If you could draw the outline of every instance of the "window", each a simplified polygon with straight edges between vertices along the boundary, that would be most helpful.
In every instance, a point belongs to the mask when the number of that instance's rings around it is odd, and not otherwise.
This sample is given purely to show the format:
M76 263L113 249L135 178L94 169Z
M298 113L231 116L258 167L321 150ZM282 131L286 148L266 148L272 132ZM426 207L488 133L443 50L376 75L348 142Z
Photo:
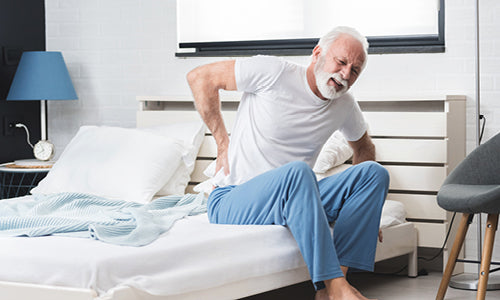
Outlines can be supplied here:
M265 54L296 55L309 55L316 44L319 37L335 26L342 25L354 27L367 37L370 44L369 53L434 52L444 52L444 0L354 0L350 1L338 0L177 0L177 18L179 49L177 56L223 56Z

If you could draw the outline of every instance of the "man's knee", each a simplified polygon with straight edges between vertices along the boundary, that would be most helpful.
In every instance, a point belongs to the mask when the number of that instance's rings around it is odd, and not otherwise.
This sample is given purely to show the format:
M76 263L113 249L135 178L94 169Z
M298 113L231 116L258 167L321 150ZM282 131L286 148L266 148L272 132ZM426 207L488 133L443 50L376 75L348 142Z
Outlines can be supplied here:
M311 168L307 163L300 161L295 161L286 164L282 166L283 169L288 175L301 180L305 180L310 179L312 182L316 182L316 178Z
M371 177L378 183L382 186L388 188L389 184L390 178L389 172L381 165L377 162L373 161L366 161L359 164L357 165L360 167L364 169L367 175Z
M307 163L306 163L302 161L293 161L295 162L291 162L284 165L283 168L287 168L289 171L300 172L311 172L312 170Z

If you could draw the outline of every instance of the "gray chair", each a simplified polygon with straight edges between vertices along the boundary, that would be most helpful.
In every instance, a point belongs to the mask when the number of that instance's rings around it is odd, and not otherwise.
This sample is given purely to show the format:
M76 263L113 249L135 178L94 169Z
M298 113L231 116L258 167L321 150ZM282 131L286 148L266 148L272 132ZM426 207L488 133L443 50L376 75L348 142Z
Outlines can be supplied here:
M439 206L448 211L463 213L461 221L441 282L436 299L440 300L444 298L459 253L462 246L470 223L474 214L487 213L488 217L486 226L477 293L477 299L485 299L486 290L490 268L493 247L500 209L500 133L484 143L472 152L452 171L443 184L438 193L437 199Z

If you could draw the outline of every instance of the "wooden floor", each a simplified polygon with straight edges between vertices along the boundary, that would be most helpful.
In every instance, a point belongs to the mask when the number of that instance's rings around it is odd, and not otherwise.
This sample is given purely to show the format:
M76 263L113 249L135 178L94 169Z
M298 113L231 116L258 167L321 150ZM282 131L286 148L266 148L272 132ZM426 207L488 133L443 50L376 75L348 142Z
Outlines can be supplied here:
M348 279L352 285L356 287L362 294L371 299L386 300L431 300L435 298L441 278L441 272L431 272L427 275L423 275L416 278L409 278L403 275L385 275L369 273L355 273L349 274ZM288 288L246 298L244 300L269 300L273 299L310 300L314 299L314 291L311 282L296 285ZM476 299L476 291L461 290L452 288L448 288L445 299L448 300L472 300ZM486 295L486 300L496 300L500 299L500 290L495 291L488 291Z
M368 298L383 300L420 300L435 299L436 294L439 286L442 274L438 272L433 272L424 276L420 276L416 278L409 278L405 276L376 275L368 273L360 273L350 276L349 281ZM476 299L476 291L463 290L452 288L448 288L445 299L448 300L471 300ZM486 299L491 300L496 299L500 299L500 290L495 291L488 291L486 294Z

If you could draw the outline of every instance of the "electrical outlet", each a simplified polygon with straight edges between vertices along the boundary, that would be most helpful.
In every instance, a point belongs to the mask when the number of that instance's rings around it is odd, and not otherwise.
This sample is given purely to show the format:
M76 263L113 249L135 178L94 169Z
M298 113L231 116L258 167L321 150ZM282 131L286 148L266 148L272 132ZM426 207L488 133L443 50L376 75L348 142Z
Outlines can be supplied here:
M19 123L23 123L23 117L20 115L6 115L8 116L4 116L3 121L4 119L3 126L4 130L3 134L6 136L11 136L22 133L21 132L22 128L17 128L16 129L15 124Z

